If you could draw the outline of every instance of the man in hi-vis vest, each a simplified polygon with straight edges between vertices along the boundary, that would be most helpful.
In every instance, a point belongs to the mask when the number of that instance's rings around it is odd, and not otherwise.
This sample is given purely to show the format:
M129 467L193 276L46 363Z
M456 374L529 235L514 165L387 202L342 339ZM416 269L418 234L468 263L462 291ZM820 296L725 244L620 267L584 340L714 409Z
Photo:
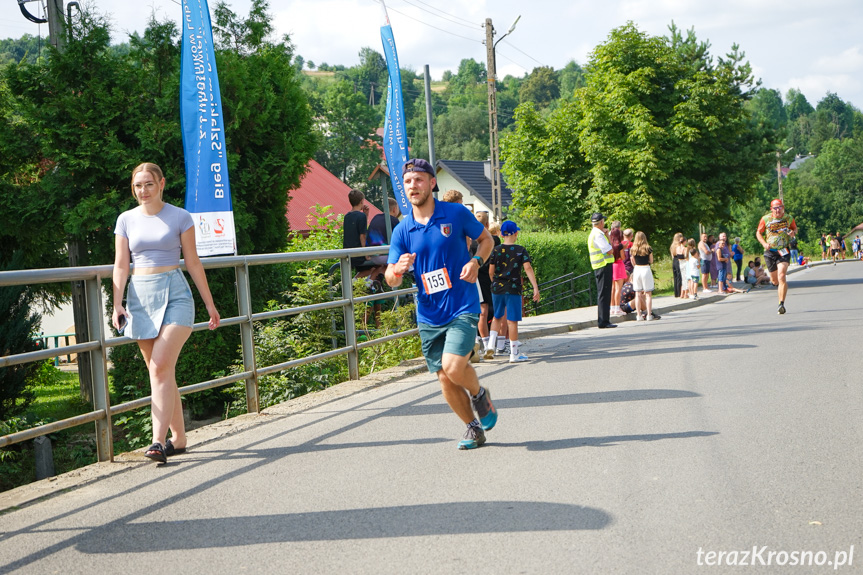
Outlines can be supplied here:
M611 291L613 280L612 266L614 259L612 252L612 247L608 240L604 226L605 217L600 213L596 212L591 215L592 230L588 238L588 248L591 265L595 273L597 288L597 302L598 328L613 328L617 326L610 322L610 311Z

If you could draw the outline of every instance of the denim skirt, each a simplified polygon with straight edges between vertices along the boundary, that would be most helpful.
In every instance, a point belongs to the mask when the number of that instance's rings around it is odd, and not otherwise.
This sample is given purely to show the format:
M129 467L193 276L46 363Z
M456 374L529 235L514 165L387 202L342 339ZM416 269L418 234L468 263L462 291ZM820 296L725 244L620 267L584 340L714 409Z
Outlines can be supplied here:
M129 325L124 334L135 340L152 339L157 337L163 325L180 325L190 327L194 326L194 303L190 287L181 270L178 268L167 272L149 275L132 275L127 294L127 311L129 315Z

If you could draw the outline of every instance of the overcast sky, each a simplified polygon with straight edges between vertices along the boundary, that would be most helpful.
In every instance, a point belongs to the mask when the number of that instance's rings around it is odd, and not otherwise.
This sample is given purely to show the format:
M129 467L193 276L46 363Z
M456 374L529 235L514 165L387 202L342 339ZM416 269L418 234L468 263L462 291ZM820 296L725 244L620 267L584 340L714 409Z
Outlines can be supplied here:
M491 17L499 40L519 14L521 18L514 32L497 45L498 74L522 76L540 64L561 68L571 59L583 65L592 49L607 39L610 30L632 20L641 30L653 35L665 35L672 20L683 30L694 27L699 40L709 40L713 56L724 55L737 42L765 87L778 89L784 97L789 88L799 88L814 107L829 91L863 110L863 0L598 0L387 0L401 65L420 72L427 63L435 80L446 70L456 71L462 58L486 61L483 22ZM381 5L375 0L269 0L276 32L290 34L298 53L308 61L349 66L358 63L358 51L367 45L382 53L379 29L383 19ZM180 20L180 0L83 0L111 17L116 42L123 41L129 32L142 29L153 10L160 19L168 17ZM21 15L14 0L5 0L0 8L0 37L17 37L24 34L47 34L47 26L28 23ZM228 1L237 14L247 15L250 0ZM26 4L32 13L41 13L40 2Z

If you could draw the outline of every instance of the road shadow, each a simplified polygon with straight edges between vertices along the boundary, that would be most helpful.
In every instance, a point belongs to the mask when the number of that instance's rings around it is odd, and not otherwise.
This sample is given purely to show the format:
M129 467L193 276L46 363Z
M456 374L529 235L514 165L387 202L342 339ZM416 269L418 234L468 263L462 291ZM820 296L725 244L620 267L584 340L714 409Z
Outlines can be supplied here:
M498 534L545 531L599 530L610 524L613 519L607 512L591 507L534 501L479 501L429 504L268 515L198 519L166 522L150 521L110 525L110 528L97 528L79 537L75 547L80 552L93 554L151 553L155 550L179 550L219 548L290 542L335 541L350 539L376 539L449 535Z
M518 443L500 443L496 442L487 444L487 447L523 447L530 451L546 451L586 447L607 447L626 442L648 442L672 439L685 439L718 435L719 432L695 431L688 432L655 434L610 436L600 437L572 438L542 441L530 441Z
M819 279L802 279L793 281L793 289L805 289L829 287L858 285L863 284L863 277L853 277L851 278Z
M621 390L602 392L591 392L555 395L518 397L507 399L494 399L495 406L499 409L536 408L560 406L659 400L682 399L701 397L698 393L683 390L663 389L645 389L641 390ZM388 417L421 416L447 414L452 411L446 403L436 403L404 405L387 411L383 416Z

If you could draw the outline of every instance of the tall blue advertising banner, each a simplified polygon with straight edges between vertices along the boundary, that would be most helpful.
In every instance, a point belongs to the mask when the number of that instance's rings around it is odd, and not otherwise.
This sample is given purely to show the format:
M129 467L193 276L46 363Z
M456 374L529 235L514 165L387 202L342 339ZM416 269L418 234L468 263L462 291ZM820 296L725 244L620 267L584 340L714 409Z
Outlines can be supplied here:
M381 28L381 36L389 75L383 143L384 150L394 194L402 214L408 214L412 208L407 199L402 178L402 170L404 165L408 160L408 148L405 124L401 82L398 58L394 39L385 5L382 1L385 23Z
M180 96L180 110L186 173L186 193L185 208L192 214L195 225L198 256L206 256L236 253L236 239L229 182L222 106L213 44L211 23L206 0L183 0L182 43Z

